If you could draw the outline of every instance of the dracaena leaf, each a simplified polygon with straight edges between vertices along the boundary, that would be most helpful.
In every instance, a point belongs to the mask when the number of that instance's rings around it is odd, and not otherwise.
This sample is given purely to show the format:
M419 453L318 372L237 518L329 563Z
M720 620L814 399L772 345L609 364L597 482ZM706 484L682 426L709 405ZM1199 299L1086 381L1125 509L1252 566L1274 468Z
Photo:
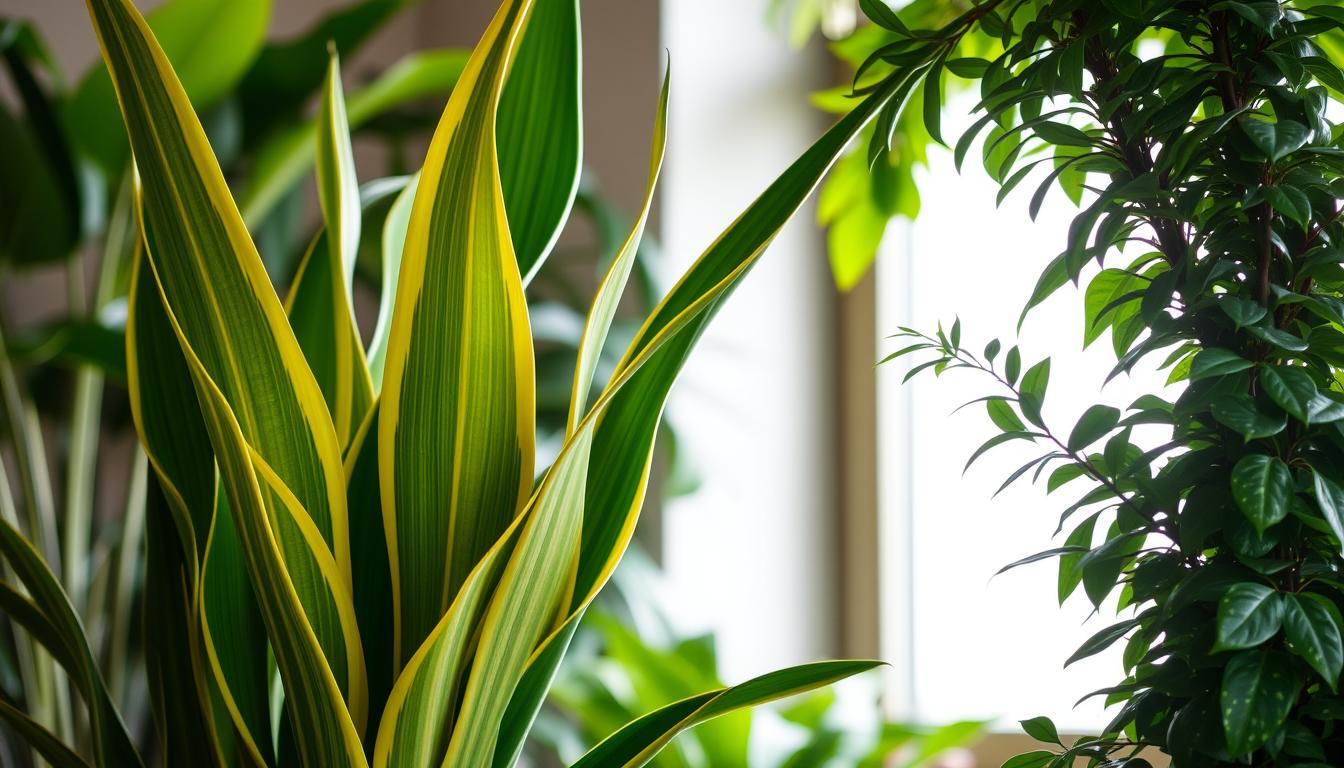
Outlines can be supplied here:
M89 9L121 104L140 181L138 191L147 252L165 310L188 365L248 565L248 573L291 704L288 709L300 752L308 759L338 765L363 761L357 731L366 707L363 659L349 596L350 572L343 475L337 438L314 380L180 83L143 19L127 0L91 0Z
M501 87L530 3L504 3L479 44L453 92L429 148L412 207L402 257L386 357L378 426L379 476L392 579L396 669L406 662L440 622L468 575L521 510L532 490L535 431L533 350L522 284L509 233L495 154L496 111Z

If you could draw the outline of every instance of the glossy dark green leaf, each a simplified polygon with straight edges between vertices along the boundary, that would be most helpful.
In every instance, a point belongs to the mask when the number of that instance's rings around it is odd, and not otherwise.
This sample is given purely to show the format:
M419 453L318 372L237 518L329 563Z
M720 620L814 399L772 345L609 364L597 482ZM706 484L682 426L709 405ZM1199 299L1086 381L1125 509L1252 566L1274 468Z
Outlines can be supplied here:
M1247 582L1232 586L1219 602L1217 618L1217 650L1233 650L1254 647L1265 642L1279 631L1284 615L1284 602L1278 591L1259 583Z
M1317 397L1318 390L1310 375L1300 368L1280 367L1267 367L1261 370L1259 380L1266 394L1280 407L1300 421L1307 422L1312 401Z
M1293 482L1291 473L1287 465L1276 457L1263 454L1249 454L1236 463L1231 476L1231 488L1234 499L1238 507L1260 533L1286 516L1293 492Z
M1251 325L1257 322L1267 314L1265 307L1260 303L1247 299L1235 296L1227 296L1219 302L1219 308L1240 327Z
M1252 368L1253 363L1227 350L1219 348L1207 348L1197 353L1191 364L1190 380L1196 381L1206 378L1234 373Z
M1295 702L1300 685L1287 656L1275 651L1248 650L1235 655L1225 668L1221 685L1220 704L1228 751L1234 755L1243 755L1268 741L1280 727Z
M1122 638L1141 623L1139 619L1128 619L1112 625L1101 630L1087 639L1065 662L1064 666L1069 666L1075 662L1095 655L1103 651ZM1057 736L1048 739L1036 737L1038 741L1048 741L1059 742Z
M1295 595L1289 594L1284 596L1284 629L1290 650L1307 661L1310 666L1319 673L1331 690L1337 690L1341 671L1344 667L1344 641L1341 637L1339 609L1320 596L1311 594Z
M1344 404L1336 394L1329 392L1320 392L1307 403L1307 423L1312 424L1330 423L1344 420Z
M1240 434L1246 441L1273 436L1283 431L1287 425L1287 417L1283 414L1273 414L1262 411L1253 398L1242 393L1230 393L1217 398L1211 405L1211 412L1219 422Z
M1246 329L1249 333L1263 341L1285 350L1297 352L1305 351L1308 346L1306 341L1291 333L1277 328L1257 326L1251 326Z
M1289 120L1282 120L1272 123L1252 118L1243 118L1239 122L1244 132L1265 158L1274 163L1306 145L1310 137L1310 130L1300 123Z
M515 255L525 284L531 280L554 244L569 213L578 188L582 158L581 58L579 54L579 12L577 0L538 2L531 13L498 105L497 135L501 181Z
M1316 470L1312 470L1313 486L1318 504L1322 514L1335 536L1337 547L1344 556L1344 488Z

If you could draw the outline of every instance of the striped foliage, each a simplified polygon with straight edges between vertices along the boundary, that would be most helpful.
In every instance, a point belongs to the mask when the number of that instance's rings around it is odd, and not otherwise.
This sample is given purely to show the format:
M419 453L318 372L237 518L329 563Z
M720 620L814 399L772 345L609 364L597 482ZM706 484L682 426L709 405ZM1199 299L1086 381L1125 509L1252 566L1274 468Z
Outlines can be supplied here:
M322 226L282 304L180 82L131 0L87 0L127 128L135 164L141 246L132 280L126 361L134 418L152 473L147 516L149 675L161 756L175 764L512 766L577 627L629 544L646 491L654 442L668 392L705 325L864 124L898 94L899 84L877 88L808 150L712 245L649 316L608 382L595 389L594 376L651 209L665 144L668 85L658 98L647 188L635 223L600 284L581 336L563 447L550 467L536 468L534 351L524 291L567 220L577 187L582 139L578 0L505 0L464 65L417 175L361 192L355 172L338 58L332 50L314 137ZM16 528L0 527L0 549L20 580L0 594L10 612L75 680L89 707L95 750L85 757L20 710L0 705L0 715L54 765L128 765L139 761L49 569ZM872 662L825 662L782 671L650 712L597 747L583 765L643 765L680 731L725 712L823 685L874 666ZM370 341L360 338L351 284L361 243L381 255L384 290ZM371 222L360 209L372 200L383 208Z

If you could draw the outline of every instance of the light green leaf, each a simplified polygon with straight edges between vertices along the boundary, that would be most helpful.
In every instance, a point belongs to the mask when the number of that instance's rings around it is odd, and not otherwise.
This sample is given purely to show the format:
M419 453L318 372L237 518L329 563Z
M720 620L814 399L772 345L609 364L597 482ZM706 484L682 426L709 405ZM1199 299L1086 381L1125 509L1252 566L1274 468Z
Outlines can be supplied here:
M599 287L588 314L578 349L566 434L572 435L585 414L594 374L619 303L637 256L645 225L649 215L666 145L666 123L670 73L664 79L659 99L653 132L650 167L644 200L638 217L614 258Z
M377 241L380 250L381 278L381 292L377 319L367 349L368 364L375 392L381 391L389 335L407 229L419 179L418 172L407 181L402 191L397 195L386 216Z
M574 768L635 768L647 764L679 733L707 720L744 707L750 707L813 689L880 666L880 662L862 661L831 661L799 666L766 674L736 686L703 693L668 705L636 720L605 739L571 767Z

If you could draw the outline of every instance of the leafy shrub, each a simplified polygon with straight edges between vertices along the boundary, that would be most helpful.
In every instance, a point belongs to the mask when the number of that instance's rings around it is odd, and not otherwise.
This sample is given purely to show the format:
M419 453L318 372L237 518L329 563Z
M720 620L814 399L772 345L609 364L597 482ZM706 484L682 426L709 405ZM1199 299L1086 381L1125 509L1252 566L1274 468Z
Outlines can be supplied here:
M1027 721L1028 732L1054 745L1014 760L1012 765L1146 765L1137 749L1158 746L1180 767L1225 764L1300 766L1344 763L1341 698L1344 514L1344 357L1344 275L1340 254L1344 156L1334 115L1343 91L1344 14L1338 6L1272 2L983 2L940 29L913 33L882 3L864 0L870 16L897 39L871 54L870 66L923 84L927 129L937 137L939 83L945 71L980 83L979 121L954 147L959 165L982 132L985 166L1005 195L1037 171L1044 175L1028 207L1034 217L1050 185L1059 184L1081 201L1063 250L1046 265L1026 309L1088 274L1085 321L1088 344L1110 330L1118 377L1143 360L1159 361L1182 390L1173 400L1147 394L1123 409L1095 404L1067 431L1047 424L1041 413L1052 371L1049 358L1030 365L995 339L980 354L962 345L960 323L929 336L904 328L907 345L893 355L931 354L910 372L977 369L998 387L984 402L1000 432L971 458L1004 443L1025 442L1045 451L1008 478L1044 479L1048 492L1087 487L1059 517L1063 544L1017 563L1058 558L1060 601L1081 589L1096 608L1116 593L1124 618L1094 634L1069 661L1122 644L1125 677L1097 694L1119 709L1100 735L1063 746L1047 721ZM1004 51L991 59L950 58L972 28L999 38ZM880 158L891 121L879 121L872 152ZM1135 437L1144 428L1162 436L1152 442Z

